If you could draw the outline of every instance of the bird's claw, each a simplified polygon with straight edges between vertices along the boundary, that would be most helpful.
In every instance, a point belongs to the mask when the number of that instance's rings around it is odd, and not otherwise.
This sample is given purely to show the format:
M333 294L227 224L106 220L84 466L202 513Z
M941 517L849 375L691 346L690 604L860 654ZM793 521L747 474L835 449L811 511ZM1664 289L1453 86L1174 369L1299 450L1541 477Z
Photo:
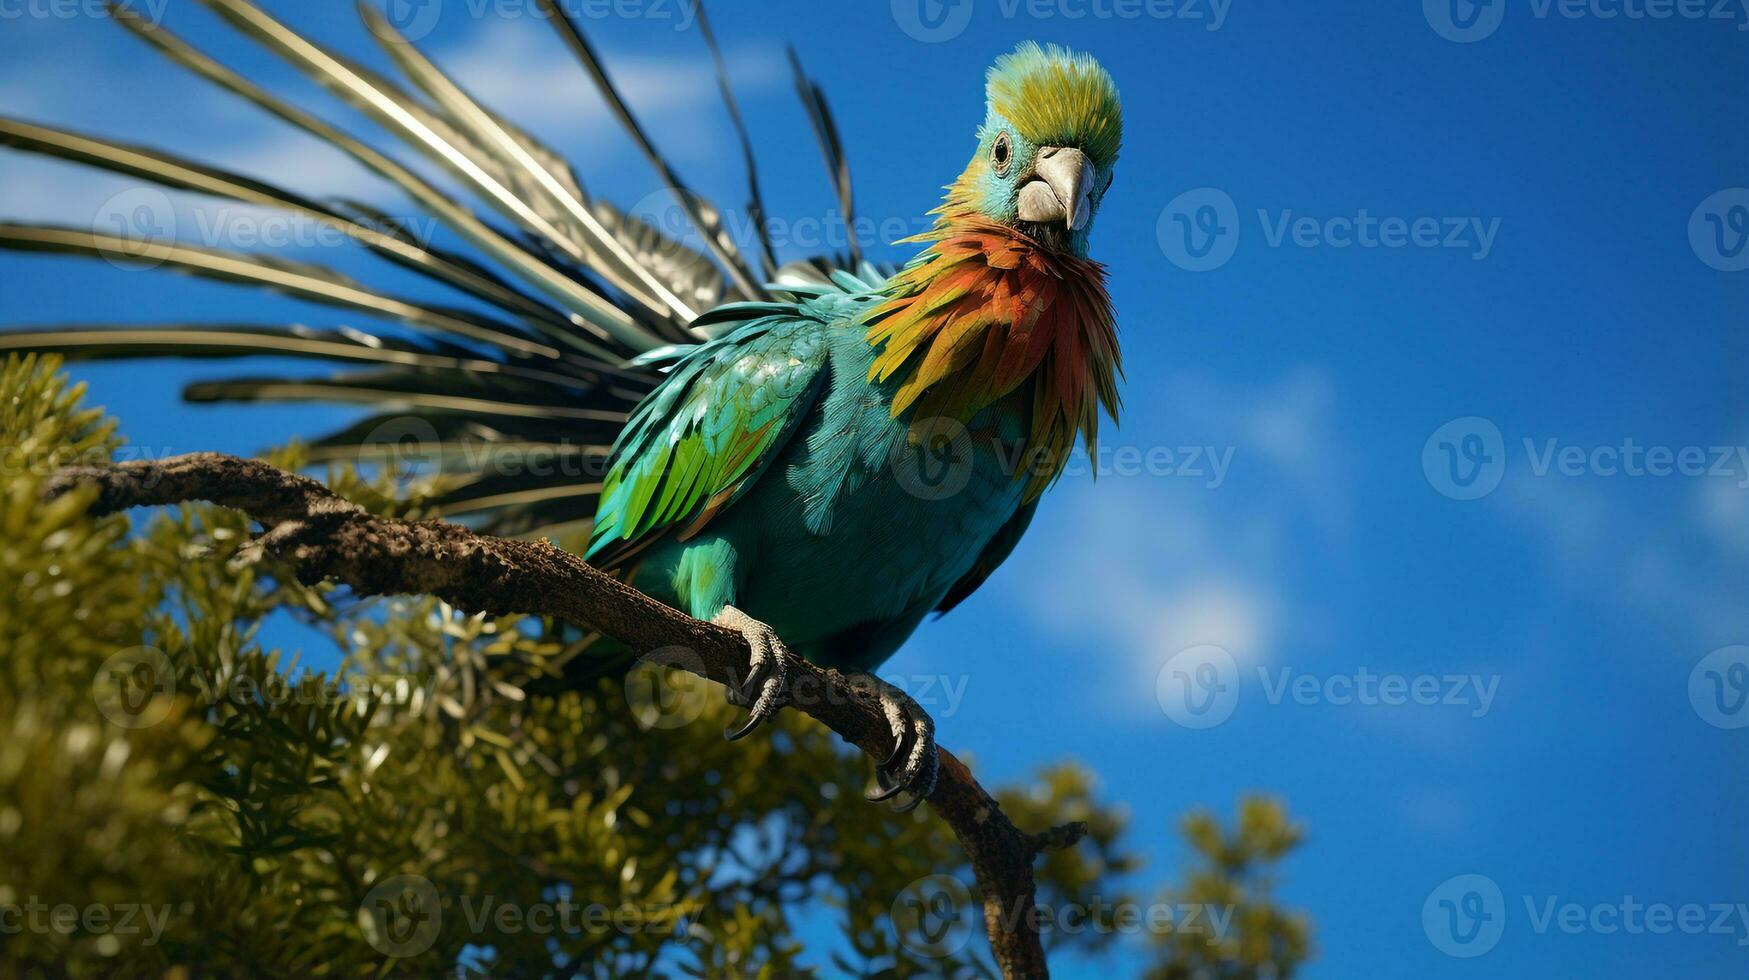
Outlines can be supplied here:
M940 770L932 718L907 694L873 676L863 677L880 705L894 739L894 750L876 769L877 789L866 796L872 802L881 802L907 793L909 797L897 807L901 813L914 809L932 792ZM749 675L740 688L729 688L730 703L750 706L750 717L742 727L724 734L731 742L752 733L788 701L794 657L773 629L732 606L725 606L712 622L742 634L751 650Z
M939 771L939 761L934 738L933 719L906 693L871 676L867 678L886 718L894 738L894 751L876 770L877 789L866 797L872 802L881 802L906 792L910 798L897 807L900 813L915 809L933 791Z
M772 717L786 701L792 673L791 662L794 657L770 627L731 606L726 606L712 621L717 624L740 633L747 641L751 652L749 673L741 689L730 688L729 699L732 703L750 705L750 718L738 729L724 733L731 742L747 736Z

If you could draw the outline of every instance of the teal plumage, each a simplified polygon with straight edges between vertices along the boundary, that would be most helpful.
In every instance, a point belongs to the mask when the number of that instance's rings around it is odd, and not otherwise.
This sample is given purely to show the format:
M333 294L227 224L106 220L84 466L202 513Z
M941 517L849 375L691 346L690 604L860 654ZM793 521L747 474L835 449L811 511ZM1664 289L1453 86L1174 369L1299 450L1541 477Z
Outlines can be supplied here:
M616 446L601 497L588 556L650 593L703 619L745 614L771 628L794 650L816 662L867 672L886 659L930 610L951 608L982 583L1013 549L1030 521L1036 496L1059 475L1077 435L1094 442L1099 408L1115 413L1119 354L1101 267L1084 258L1092 216L1110 185L1122 135L1115 85L1091 57L1025 43L990 70L978 151L950 190L922 254L891 278L837 271L823 284L771 288L788 301L730 304L700 319L718 336L684 357L632 418ZM944 429L961 485L940 493L905 478L929 468Z
M313 462L401 458L405 437L446 479L431 508L492 533L575 539L587 527L589 559L672 606L740 631L750 646L750 731L782 703L795 652L826 665L869 672L889 656L931 610L949 610L978 588L1011 553L1078 439L1094 445L1100 414L1116 415L1120 358L1103 268L1086 257L1093 219L1110 186L1121 143L1121 117L1114 82L1091 57L1027 42L989 70L976 146L912 261L889 277L851 254L776 265L745 130L739 126L758 247L743 251L710 204L692 192L650 142L574 18L554 4L547 19L655 169L703 246L696 250L588 192L571 164L468 94L368 4L362 16L405 81L377 74L303 37L249 0L202 0L231 26L381 125L491 211L485 217L395 158L233 71L160 25L118 9L114 21L179 66L350 155L436 218L471 254L421 241L364 204L318 200L187 157L0 116L0 148L50 156L168 188L283 210L343 235L371 253L492 313L382 290L314 262L110 232L106 223L65 226L0 222L0 248L108 258L134 257L207 279L279 290L330 309L401 325L384 333L344 324L80 324L0 333L0 350L35 350L93 359L275 355L338 368L323 377L240 377L189 386L193 401L338 401L371 406L373 413L309 443ZM883 769L881 799L906 789L925 796L936 772L931 720L899 691L876 684L898 748ZM849 169L822 93L791 60L846 221L854 226ZM572 660L558 686L619 669L637 652L600 642ZM699 7L700 33L721 73L722 60ZM726 74L719 87L737 119Z
M690 352L641 406L626 427L604 486L588 558L621 571L637 587L700 618L710 619L732 603L771 626L793 650L817 662L852 670L873 670L985 558L987 548L1022 507L1024 486L1012 477L1013 458L997 449L1022 439L1029 415L1024 398L992 406L968 428L996 438L966 440L967 458L951 461L969 470L958 492L942 495L906 483L940 447L910 441L908 422L889 411L895 386L865 380L876 351L864 338L863 315L883 298L884 279L840 275L831 286L795 287L791 302L731 304L708 315L712 321L734 324L728 332Z

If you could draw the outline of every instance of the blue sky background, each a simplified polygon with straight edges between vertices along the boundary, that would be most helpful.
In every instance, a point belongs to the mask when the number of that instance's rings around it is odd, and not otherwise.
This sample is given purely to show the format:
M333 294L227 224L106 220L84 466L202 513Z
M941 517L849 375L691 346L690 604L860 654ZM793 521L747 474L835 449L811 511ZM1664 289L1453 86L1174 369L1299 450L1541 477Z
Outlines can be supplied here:
M1069 756L1097 771L1104 795L1128 805L1154 881L1180 867L1175 820L1195 804L1229 812L1240 793L1279 793L1310 831L1279 892L1317 921L1315 977L1737 977L1749 970L1749 913L1706 935L1540 930L1531 907L1749 902L1744 792L1749 709L1709 674L1748 659L1749 569L1748 345L1749 263L1749 162L1749 16L1633 18L1616 6L1417 4L1253 4L900 0L851 5L782 2L714 6L761 159L769 209L790 224L791 258L835 212L782 59L790 40L829 94L852 161L862 215L913 227L971 151L985 65L1024 38L1059 41L1097 54L1123 89L1127 138L1118 177L1093 233L1094 254L1109 265L1126 361L1125 416L1108 443L1142 452L1211 446L1225 472L1071 475L1051 495L1014 559L960 611L923 629L885 669L898 681L945 677L964 697L933 696L942 740L1000 782ZM357 194L404 215L405 205L346 160L170 67L112 25L0 0L0 111L176 149L315 193ZM517 0L444 0L423 44L488 102L569 154L592 191L625 204L659 186L546 28ZM629 1L584 19L657 140L700 191L730 207L742 200L742 170L696 35L681 31L675 4ZM333 311L252 292L89 262L0 254L0 315L7 323L193 320L359 322ZM72 369L144 452L252 451L351 417L340 409L182 406L178 387L236 366L155 362ZM0 216L90 225L129 182L0 150ZM1617 447L1725 448L1724 475L1627 476L1590 461L1565 474L1539 466L1545 447ZM167 24L357 129L370 129L191 4L170 4ZM1337 704L1329 695L1361 674L1480 678L1458 704ZM348 4L273 4L271 9L350 54L381 64ZM1439 246L1339 247L1360 214L1439 221ZM1466 943L1436 911L1482 874L1499 892L1477 891L1502 932ZM1176 677L1196 659L1214 668L1217 725L1188 712ZM408 290L411 282L347 248L316 246L298 255ZM1271 696L1283 673L1314 678L1312 697ZM1186 251L1180 214L1211 249L1201 262ZM177 212L183 231L202 227L191 198Z

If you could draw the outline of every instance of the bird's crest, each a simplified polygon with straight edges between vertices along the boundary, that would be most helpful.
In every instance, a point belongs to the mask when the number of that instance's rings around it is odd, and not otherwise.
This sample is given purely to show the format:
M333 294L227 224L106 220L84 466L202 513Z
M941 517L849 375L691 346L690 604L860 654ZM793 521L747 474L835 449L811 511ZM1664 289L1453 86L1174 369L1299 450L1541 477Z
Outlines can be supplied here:
M1036 145L1077 145L1100 167L1108 170L1119 154L1122 136L1121 110L1116 85L1104 68L1090 55L1079 54L1054 44L1042 46L1029 40L998 59L986 75L986 99L989 109L1013 123L1023 137Z
M911 411L914 436L937 417L965 423L988 406L1030 383L1032 416L1028 441L1028 500L1037 496L1060 474L1079 435L1094 450L1100 410L1116 418L1121 361L1103 267L1071 250L1046 244L1010 222L996 220L979 206L979 187L989 172L982 152L949 188L932 229L909 240L928 246L884 286L885 299L864 314L868 342L879 351L869 373L870 382L894 384L893 416ZM1092 57L1028 41L997 60L987 76L988 111L1008 121L1029 143L1076 146L1108 173L1121 145L1121 120L1115 83Z

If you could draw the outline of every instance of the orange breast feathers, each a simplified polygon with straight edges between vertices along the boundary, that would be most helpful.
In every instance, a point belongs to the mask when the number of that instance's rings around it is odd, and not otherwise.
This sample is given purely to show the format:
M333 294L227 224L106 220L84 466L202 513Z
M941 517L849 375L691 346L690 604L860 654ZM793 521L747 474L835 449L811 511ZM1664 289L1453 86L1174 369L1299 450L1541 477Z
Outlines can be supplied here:
M913 433L930 420L945 417L963 423L1030 380L1032 386L1032 417L1023 473L1032 476L1026 499L1033 499L1059 475L1080 432L1091 451L1096 447L1099 408L1116 420L1121 361L1103 267L1097 262L1047 250L1016 230L978 216L951 215L919 239L931 246L887 284L888 298L864 314L868 341L878 352L869 373L870 382L898 381L892 411L895 417L914 406Z

